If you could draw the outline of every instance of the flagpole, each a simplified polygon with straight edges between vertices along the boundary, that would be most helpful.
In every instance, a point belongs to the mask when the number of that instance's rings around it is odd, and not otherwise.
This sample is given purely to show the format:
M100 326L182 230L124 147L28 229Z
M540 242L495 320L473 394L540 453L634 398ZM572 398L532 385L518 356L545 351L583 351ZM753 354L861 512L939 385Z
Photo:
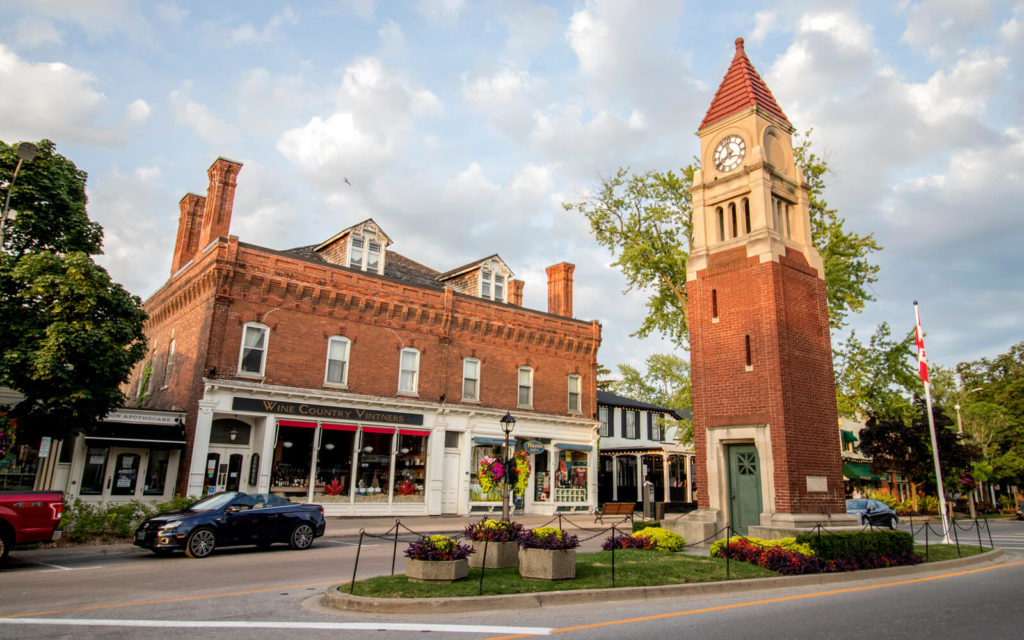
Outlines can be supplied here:
M927 369L927 363L923 341L923 332L921 326L917 300L914 304L916 327L916 341L918 352L920 373L925 391L926 406L929 425L935 471L938 487L939 507L943 531L944 544L949 544L949 526L947 518L947 509L945 497L945 491L941 473L939 453L934 422Z

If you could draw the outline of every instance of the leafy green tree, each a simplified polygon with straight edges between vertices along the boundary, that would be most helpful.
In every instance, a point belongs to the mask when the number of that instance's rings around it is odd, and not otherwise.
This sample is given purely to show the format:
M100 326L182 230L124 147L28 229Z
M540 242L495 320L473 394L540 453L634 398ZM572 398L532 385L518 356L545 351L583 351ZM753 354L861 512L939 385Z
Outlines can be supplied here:
M672 354L652 354L646 361L646 372L642 373L630 365L622 364L618 366L621 379L613 382L609 390L620 395L643 402L677 410L685 409L692 405L689 361ZM661 426L665 429L676 428L676 439L682 443L692 442L692 419L678 420L668 418L661 418Z
M913 393L923 391L916 367L916 355L912 347L914 339L913 330L900 340L893 337L888 323L882 322L865 345L853 331L834 351L834 365L836 381L837 409L840 415L856 420L862 419L866 416L874 416L878 419L890 419L909 424L916 414L910 399Z
M562 204L566 210L580 213L589 221L594 238L615 256L613 264L621 270L627 281L627 291L637 289L648 292L647 315L634 335L641 338L659 332L682 348L688 347L688 311L686 295L686 264L692 240L692 209L690 193L697 165L696 161L678 171L631 173L628 168L620 168L613 176L603 179L594 193L575 202ZM830 323L833 329L842 327L849 313L859 312L871 298L868 287L877 279L878 267L869 262L869 255L881 249L872 235L860 236L845 230L843 218L824 201L825 178L829 172L827 161L811 152L811 143L806 140L794 149L796 161L802 167L809 186L812 238L824 261Z
M124 398L119 386L126 381L133 365L145 355L146 343L142 328L146 318L139 299L117 284L91 258L102 251L102 228L86 216L85 173L56 151L53 142L42 140L36 158L22 166L11 194L11 210L17 213L8 223L0 253L0 317L4 318L4 329L0 334L0 383L25 395L7 414L18 422L16 437L34 439L43 434L58 437L89 430L111 410L122 405ZM0 185L6 193L16 163L15 148L0 142Z

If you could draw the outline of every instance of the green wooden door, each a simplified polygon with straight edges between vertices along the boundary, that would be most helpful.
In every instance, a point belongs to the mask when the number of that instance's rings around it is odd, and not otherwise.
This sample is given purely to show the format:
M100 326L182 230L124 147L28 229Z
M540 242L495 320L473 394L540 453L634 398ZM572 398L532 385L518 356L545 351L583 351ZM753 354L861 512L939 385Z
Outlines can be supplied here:
M729 499L730 520L735 531L743 535L747 535L749 526L759 524L759 517L762 507L759 459L756 447L750 443L740 445L729 445L727 451L729 466Z

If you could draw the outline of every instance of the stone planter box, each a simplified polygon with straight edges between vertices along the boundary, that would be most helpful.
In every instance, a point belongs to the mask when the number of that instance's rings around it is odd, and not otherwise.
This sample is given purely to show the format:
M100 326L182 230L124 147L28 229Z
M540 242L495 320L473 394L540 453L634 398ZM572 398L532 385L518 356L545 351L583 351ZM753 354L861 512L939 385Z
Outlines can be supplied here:
M524 548L519 550L519 574L524 578L552 580L571 579L575 578L575 549L563 550L553 550Z
M486 569L497 569L515 567L519 562L519 549L517 540L507 542L487 542ZM469 566L473 568L480 568L484 558L484 541L473 541L475 552L469 556Z
M468 576L468 560L464 559L449 561L424 561L406 558L406 575L408 580L416 582L431 582L448 583L463 579Z

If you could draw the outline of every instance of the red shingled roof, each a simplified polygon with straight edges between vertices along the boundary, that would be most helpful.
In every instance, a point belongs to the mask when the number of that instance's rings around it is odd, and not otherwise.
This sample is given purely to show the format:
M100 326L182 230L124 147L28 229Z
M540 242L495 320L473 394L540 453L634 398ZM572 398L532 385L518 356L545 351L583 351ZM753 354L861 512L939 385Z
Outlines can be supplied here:
M742 37L735 40L736 52L731 64L716 93L699 129L704 128L727 117L753 106L757 106L791 124L781 109L770 91L745 54Z

